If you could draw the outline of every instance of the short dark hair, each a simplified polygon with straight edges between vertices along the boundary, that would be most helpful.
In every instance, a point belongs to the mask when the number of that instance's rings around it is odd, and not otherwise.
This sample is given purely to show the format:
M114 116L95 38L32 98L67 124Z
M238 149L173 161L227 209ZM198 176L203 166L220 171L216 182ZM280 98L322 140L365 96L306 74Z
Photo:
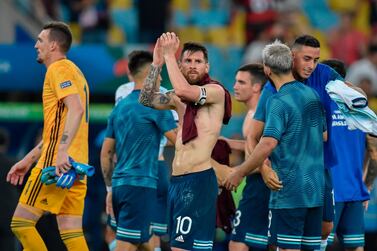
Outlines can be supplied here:
M315 48L320 48L320 44L319 40L314 37L310 35L304 34L306 35L302 35L296 38L293 44L292 48L300 46L307 46Z
M49 40L51 41L55 41L59 44L62 51L62 52L66 53L70 49L72 42L72 34L70 29L68 25L63 22L58 21L54 21L48 23L43 26L43 30L50 30L49 35Z
M183 54L187 51L192 52L196 52L201 51L203 53L205 61L208 62L208 52L206 48L202 45L198 43L192 42L188 42L183 45L183 49L182 50L180 59L182 59Z
M264 68L262 64L258 63L254 63L252 64L247 64L240 67L237 71L237 72L241 71L243 72L247 72L251 75L253 76L253 83L257 82L261 84L262 86L266 83L267 79L267 78L264 72Z
M147 64L151 64L153 61L153 56L151 52L147 51L139 50L134 50L136 51L132 51L128 56L128 67L131 75L134 76L139 73L142 68Z
M324 60L320 63L330 66L333 69L341 76L344 78L345 78L346 74L346 67L343 61L342 61L338 59L327 59L329 60Z

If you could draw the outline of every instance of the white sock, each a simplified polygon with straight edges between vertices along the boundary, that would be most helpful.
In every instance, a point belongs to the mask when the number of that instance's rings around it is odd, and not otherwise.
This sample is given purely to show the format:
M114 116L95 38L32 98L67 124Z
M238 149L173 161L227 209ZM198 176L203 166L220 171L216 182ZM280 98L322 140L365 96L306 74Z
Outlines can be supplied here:
M113 240L113 241L108 244L108 247L110 251L114 251L116 247L116 239Z
M327 239L323 240L321 240L320 249L314 250L317 251L326 251L327 243Z

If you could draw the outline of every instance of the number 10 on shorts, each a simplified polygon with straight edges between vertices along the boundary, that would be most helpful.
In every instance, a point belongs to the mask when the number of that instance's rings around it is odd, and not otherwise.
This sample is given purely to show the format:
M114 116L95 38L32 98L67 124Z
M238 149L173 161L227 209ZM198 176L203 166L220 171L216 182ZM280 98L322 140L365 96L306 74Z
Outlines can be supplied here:
M190 217L186 216L182 218L182 216L180 216L175 219L177 219L177 223L176 232L178 234L188 234L190 232L192 225L192 219Z

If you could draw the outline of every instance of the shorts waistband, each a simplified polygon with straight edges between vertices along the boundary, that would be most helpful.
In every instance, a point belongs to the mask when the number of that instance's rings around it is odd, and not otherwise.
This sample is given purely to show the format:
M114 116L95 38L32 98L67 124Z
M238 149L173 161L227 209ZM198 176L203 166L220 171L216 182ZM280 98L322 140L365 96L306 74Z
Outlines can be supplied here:
M195 179L202 177L205 177L211 175L215 175L215 173L212 167L203 171L195 172L181 175L173 176L171 178L171 183L175 183L182 182Z

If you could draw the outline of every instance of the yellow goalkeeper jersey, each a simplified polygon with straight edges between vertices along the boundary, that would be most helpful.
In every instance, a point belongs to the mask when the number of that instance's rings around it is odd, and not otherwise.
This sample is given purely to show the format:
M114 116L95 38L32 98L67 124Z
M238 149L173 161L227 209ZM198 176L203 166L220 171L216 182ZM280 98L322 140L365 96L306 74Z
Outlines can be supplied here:
M64 97L74 94L79 94L82 106L85 111L77 132L68 149L68 153L75 161L83 163L88 163L88 133L89 111L89 88L86 79L78 67L71 61L67 59L63 59L53 63L48 67L44 81L43 92L43 109L44 123L42 139L43 139L42 153L36 167L41 168L48 166L55 166L57 151L64 130L66 117L68 111L63 102Z

